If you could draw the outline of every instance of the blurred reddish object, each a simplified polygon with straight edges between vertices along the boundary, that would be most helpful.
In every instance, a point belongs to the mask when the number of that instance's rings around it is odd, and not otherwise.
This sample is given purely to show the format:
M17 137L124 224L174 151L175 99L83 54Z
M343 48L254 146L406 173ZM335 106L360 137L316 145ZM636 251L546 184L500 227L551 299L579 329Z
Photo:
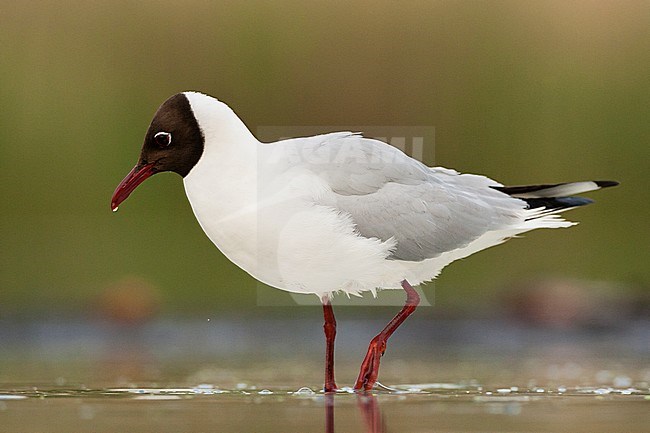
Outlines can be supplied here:
M503 299L504 305L510 316L524 323L536 326L560 328L613 328L628 320L633 320L639 315L638 306L644 302L636 293L624 287L620 287L610 283L565 279L543 279L534 281L516 283Z
M99 296L97 300L97 306L101 315L112 322L130 326L139 325L152 319L157 314L160 309L160 297L159 290L151 283L139 277L126 277L106 287Z

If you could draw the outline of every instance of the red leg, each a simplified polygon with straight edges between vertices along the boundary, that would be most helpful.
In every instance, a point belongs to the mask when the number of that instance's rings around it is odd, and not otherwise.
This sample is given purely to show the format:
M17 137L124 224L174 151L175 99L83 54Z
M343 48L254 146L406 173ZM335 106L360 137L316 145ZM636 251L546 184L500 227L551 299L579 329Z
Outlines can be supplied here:
M334 345L336 333L336 321L331 304L328 298L323 298L324 326L324 330L326 338L326 352L325 375L325 379L324 392L332 392L337 390L337 386L334 377Z
M372 339L369 345L367 353L362 363L359 375L355 384L354 389L358 390L363 389L368 390L372 389L377 380L380 360L386 349L386 343L388 339L399 326L405 321L408 316L414 312L419 303L420 299L418 294L405 279L402 283L402 288L406 291L407 297L404 307L400 311L386 326L379 334Z

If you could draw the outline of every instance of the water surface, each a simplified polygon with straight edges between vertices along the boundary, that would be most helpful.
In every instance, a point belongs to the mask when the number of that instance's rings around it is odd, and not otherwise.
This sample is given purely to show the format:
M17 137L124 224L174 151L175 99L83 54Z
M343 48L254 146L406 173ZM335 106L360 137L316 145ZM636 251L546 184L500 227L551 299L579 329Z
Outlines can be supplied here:
M353 383L368 339L380 323L339 321L344 330L337 346L337 383L343 388L334 395L322 394L322 332L320 320L264 321L257 323L231 323L161 322L139 330L84 323L32 324L0 332L3 342L0 363L0 431L5 432L337 432L522 432L579 432L610 431L645 432L650 424L650 368L645 326L609 333L540 331L493 323L462 324L436 323L435 331L422 319L390 342L380 373L381 387L360 395L345 387Z

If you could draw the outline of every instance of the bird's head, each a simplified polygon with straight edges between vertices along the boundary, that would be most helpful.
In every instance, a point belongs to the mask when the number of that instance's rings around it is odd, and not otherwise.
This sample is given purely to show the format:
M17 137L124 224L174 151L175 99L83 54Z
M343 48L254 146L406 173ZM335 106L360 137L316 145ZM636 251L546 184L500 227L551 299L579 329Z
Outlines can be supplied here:
M208 99L217 103L216 99L204 95L188 92L174 95L165 101L158 109L146 133L140 156L136 165L118 186L113 194L111 202L111 210L116 211L118 207L144 180L157 173L171 171L185 177L197 163L203 154L204 144L204 136L190 103L190 98Z

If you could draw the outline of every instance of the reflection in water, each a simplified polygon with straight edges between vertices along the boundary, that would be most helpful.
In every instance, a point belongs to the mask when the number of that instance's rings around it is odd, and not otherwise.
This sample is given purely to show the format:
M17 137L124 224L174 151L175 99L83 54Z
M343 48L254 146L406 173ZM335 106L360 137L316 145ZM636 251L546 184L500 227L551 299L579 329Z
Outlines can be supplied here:
M365 421L367 433L374 433L385 432L384 427L383 418L381 414L376 396L368 393L362 395L358 395L358 406Z
M334 393L325 393L325 433L334 433Z
M367 433L381 433L385 432L383 419L378 402L377 397L369 392L366 392L357 394L357 405L365 424ZM327 393L325 396L325 433L335 433L334 420L334 403L335 393Z

